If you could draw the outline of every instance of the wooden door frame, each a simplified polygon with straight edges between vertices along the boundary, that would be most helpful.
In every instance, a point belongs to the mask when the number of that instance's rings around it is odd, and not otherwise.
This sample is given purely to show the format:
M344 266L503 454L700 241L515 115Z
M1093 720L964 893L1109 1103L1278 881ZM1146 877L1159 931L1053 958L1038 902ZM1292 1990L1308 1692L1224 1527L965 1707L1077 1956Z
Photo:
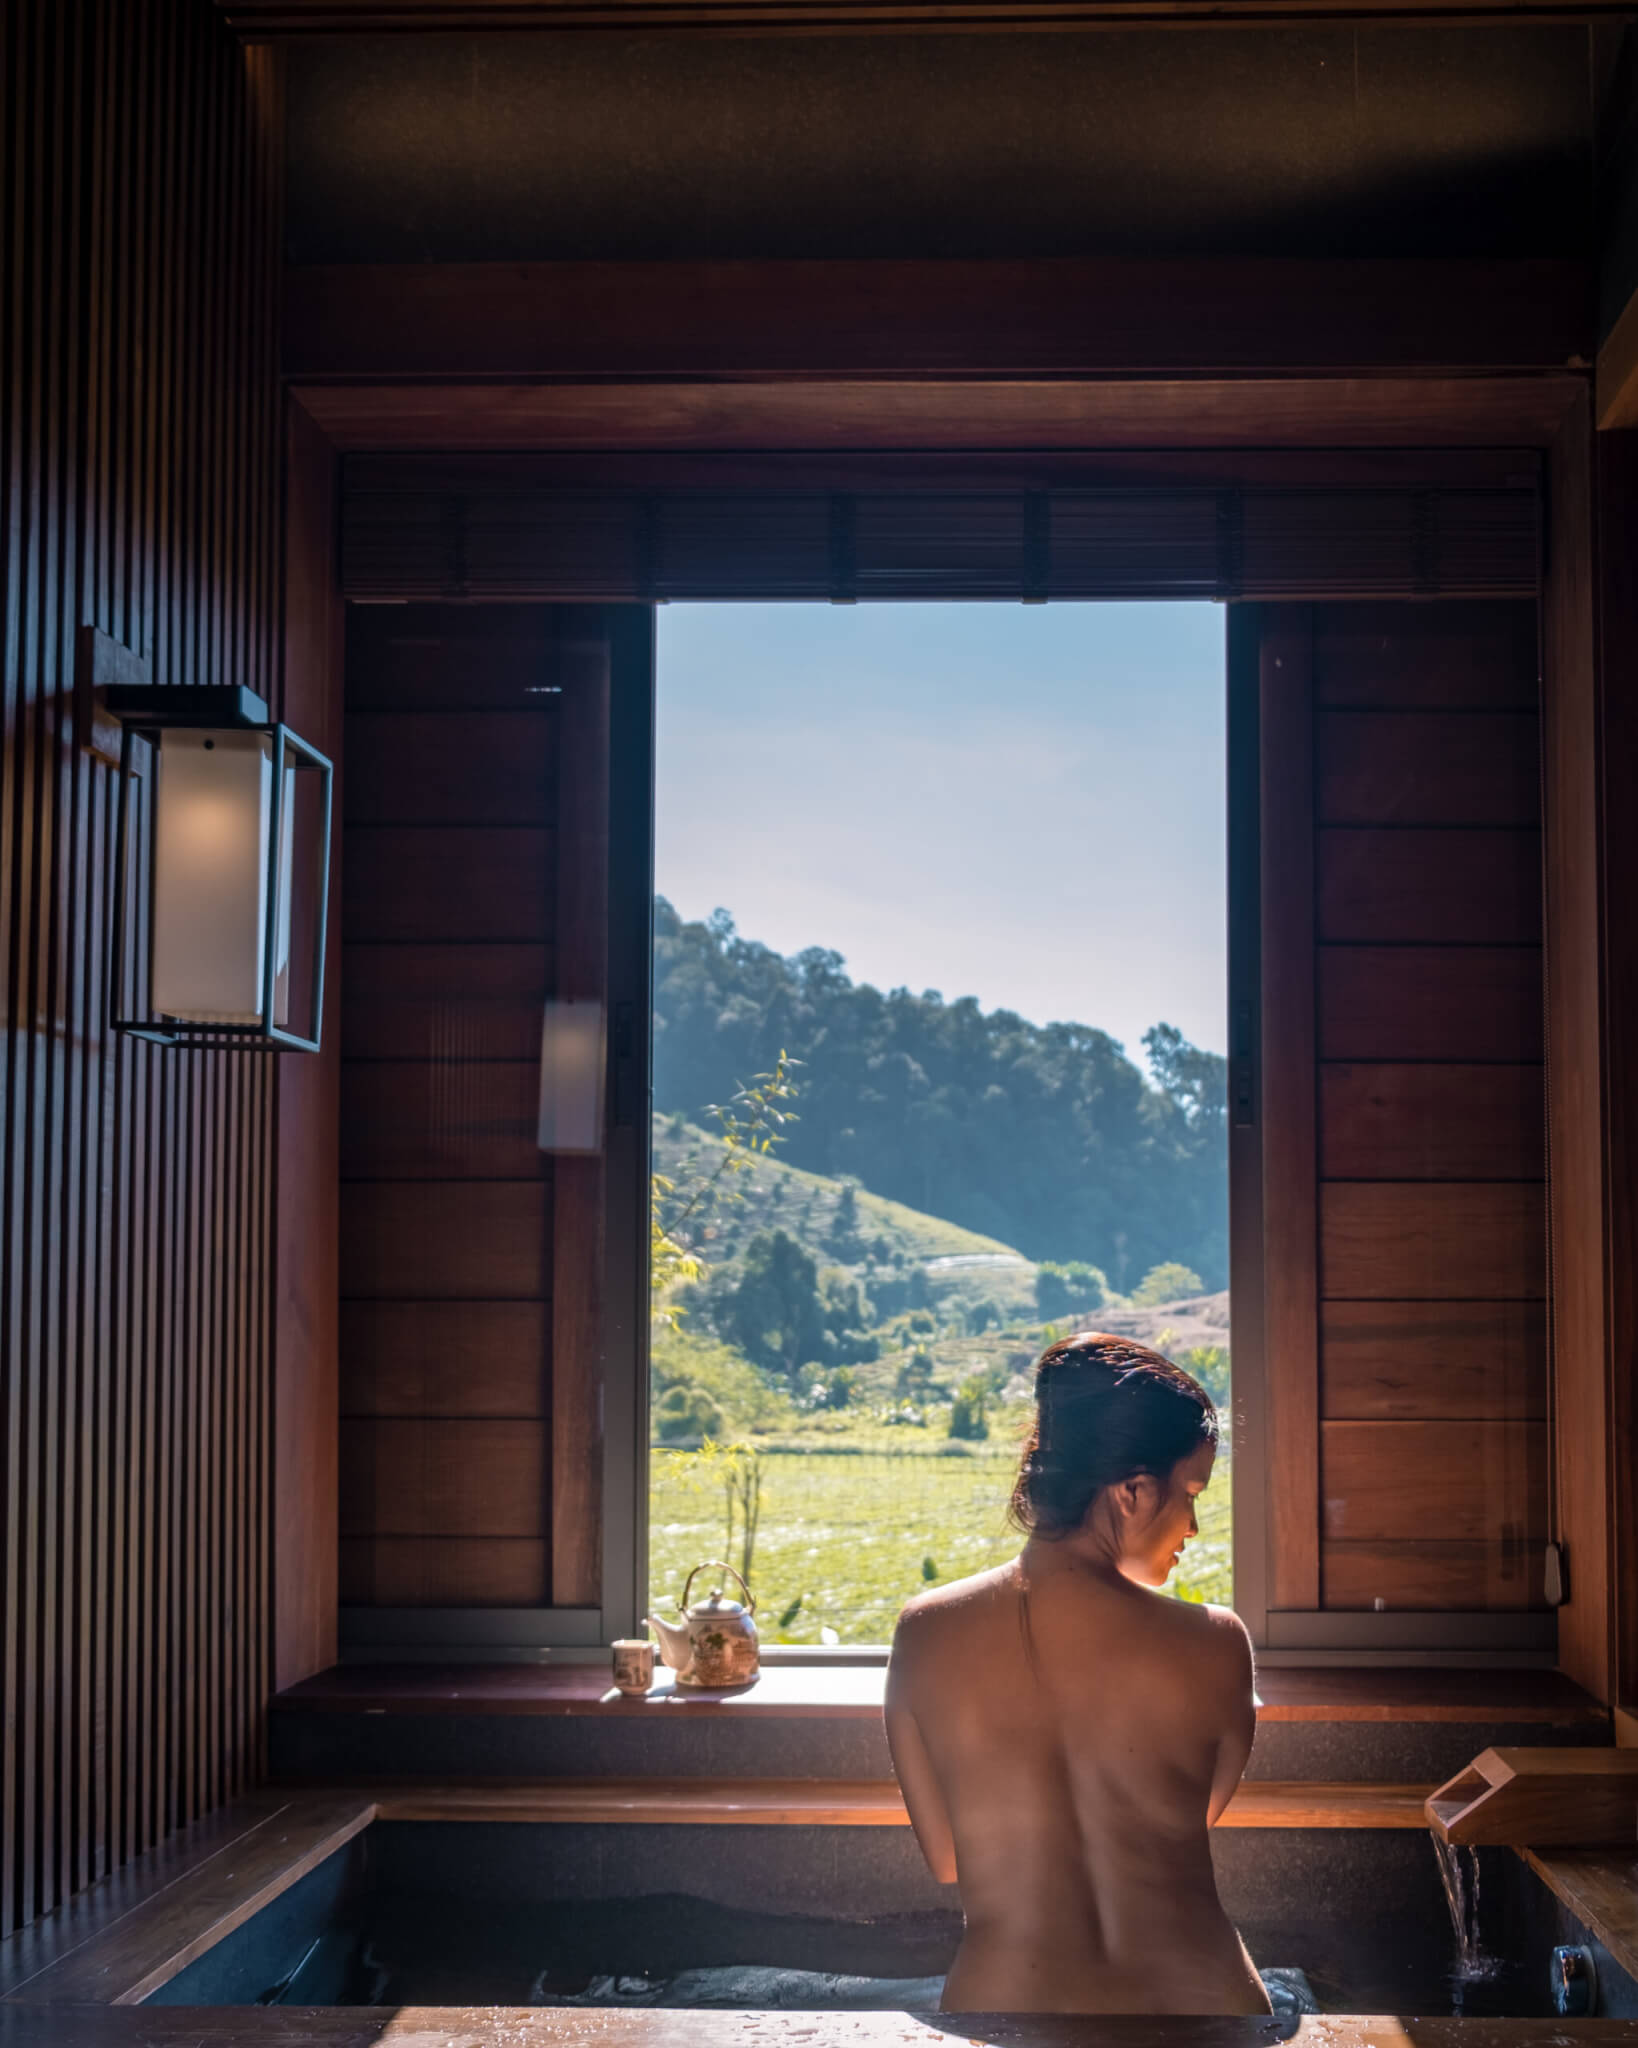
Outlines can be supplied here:
M742 457L748 470L784 451L829 451L842 468L891 460L939 483L964 455L1106 454L1112 475L1187 464L1224 473L1265 474L1270 462L1315 480L1410 449L1437 467L1443 450L1544 450L1552 534L1543 577L1547 955L1554 962L1574 936L1585 970L1578 983L1562 972L1548 1038L1555 1071L1577 1079L1552 1095L1551 1156L1594 1161L1554 1203L1556 1305L1561 1385L1575 1387L1574 1404L1562 1404L1553 1452L1571 1565L1569 1599L1559 1613L1563 1668L1602 1699L1613 1696L1615 1646L1610 1500L1615 1396L1609 1360L1604 1016L1584 990L1600 990L1597 696L1592 606L1591 423L1586 374L1538 359L1558 343L1527 336L1502 368L1493 342L1481 372L1396 361L1386 374L1341 374L1332 366L1134 376L1112 360L1098 375L1020 377L1018 339L996 344L990 374L970 350L956 375L884 376L880 362L767 367L722 360L690 381L644 363L629 332L631 375L603 383L559 357L547 373L522 377L505 366L518 332L482 341L444 305L444 370L422 359L370 373L365 357L391 353L391 295L361 327L369 281L354 278L328 361L317 361L311 292L290 385L293 431L309 467L347 451L534 450L629 469L697 456ZM333 1534L297 1545L284 1559L276 1587L277 1639L285 1641L287 1615L316 1615L280 1674L284 1683L325 1662L336 1613ZM289 493L287 559L329 564L326 603L339 608L334 499ZM287 1112L281 1089L281 1191L334 1153L322 1099ZM334 1360L305 1379L290 1362L293 1331L275 1333L280 1399L321 1406L335 1385ZM280 1231L281 1300L310 1254ZM1294 1655L1404 1660L1404 1651L1325 1650L1319 1643ZM1472 1646L1468 1661L1495 1661L1496 1653ZM284 1527L287 1483L275 1485ZM1453 334L1450 353L1478 345ZM613 325L634 318L625 298ZM315 1413L297 1440L323 1425Z

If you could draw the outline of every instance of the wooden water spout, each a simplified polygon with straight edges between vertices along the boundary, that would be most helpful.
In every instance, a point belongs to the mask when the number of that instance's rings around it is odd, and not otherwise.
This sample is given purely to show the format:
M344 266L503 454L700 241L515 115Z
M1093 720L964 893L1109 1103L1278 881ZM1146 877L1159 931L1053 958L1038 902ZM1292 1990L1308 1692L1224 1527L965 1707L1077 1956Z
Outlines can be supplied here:
M1428 1797L1423 1811L1437 1839L1451 1844L1516 1846L1632 1844L1638 1841L1638 1749L1525 1747L1487 1750Z

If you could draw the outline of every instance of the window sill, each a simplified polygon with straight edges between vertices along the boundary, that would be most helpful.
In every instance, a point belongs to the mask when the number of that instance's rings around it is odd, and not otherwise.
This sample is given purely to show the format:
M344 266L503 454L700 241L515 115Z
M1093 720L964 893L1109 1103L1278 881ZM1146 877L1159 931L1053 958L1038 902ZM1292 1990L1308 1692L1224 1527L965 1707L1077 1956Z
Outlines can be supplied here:
M441 1664L336 1666L290 1688L273 1700L273 1710L345 1714L510 1716L638 1716L660 1712L798 1719L876 1719L882 1711L883 1664L768 1662L754 1686L727 1693L676 1687L666 1671L647 1697L629 1698L614 1692L602 1665ZM1608 1725L1607 1710L1559 1673L1548 1670L1306 1667L1294 1665L1259 1671L1259 1719L1266 1723L1526 1723L1556 1727Z

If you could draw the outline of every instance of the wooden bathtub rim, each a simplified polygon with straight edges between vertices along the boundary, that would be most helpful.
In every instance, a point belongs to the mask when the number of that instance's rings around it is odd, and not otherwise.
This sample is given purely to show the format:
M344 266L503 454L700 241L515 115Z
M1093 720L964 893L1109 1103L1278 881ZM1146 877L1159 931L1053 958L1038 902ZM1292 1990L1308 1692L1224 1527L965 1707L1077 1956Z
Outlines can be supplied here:
M910 1824L896 1784L890 1780L610 1779L406 1781L273 1789L222 1814L192 1859L184 1860L111 1917L98 1921L95 1888L78 1902L91 1923L83 1940L72 1940L7 1982L0 1948L0 2007L135 2005L152 1995L377 1820L455 1824L606 1825L899 1826ZM1223 1827L1420 1829L1428 1785L1252 1781L1243 1784L1218 1824Z

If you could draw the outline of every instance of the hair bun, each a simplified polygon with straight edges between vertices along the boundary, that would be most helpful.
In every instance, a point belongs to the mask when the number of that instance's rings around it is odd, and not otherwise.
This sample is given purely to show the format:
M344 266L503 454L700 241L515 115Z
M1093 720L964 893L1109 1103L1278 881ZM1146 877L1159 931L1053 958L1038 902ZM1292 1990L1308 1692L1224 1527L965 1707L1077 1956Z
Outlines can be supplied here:
M1011 1502L1012 1520L1026 1532L1051 1539L1079 1529L1093 1501L1104 1488L1140 1473L1166 1475L1205 1440L1215 1447L1220 1432L1216 1410L1204 1388L1171 1360L1132 1339L1100 1333L1085 1333L1058 1341L1044 1352L1036 1365L1036 1420L1025 1446ZM1050 1429L1044 1437L1042 1422L1050 1407Z

